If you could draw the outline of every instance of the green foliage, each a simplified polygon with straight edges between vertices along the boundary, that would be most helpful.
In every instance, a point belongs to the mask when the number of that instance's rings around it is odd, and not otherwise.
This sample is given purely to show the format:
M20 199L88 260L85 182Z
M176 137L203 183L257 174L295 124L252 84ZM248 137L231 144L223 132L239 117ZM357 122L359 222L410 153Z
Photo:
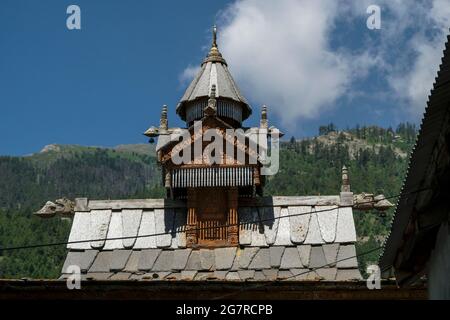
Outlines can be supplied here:
M65 242L70 232L70 221L58 218L44 220L31 215L48 201L66 197L70 198L83 197L95 199L144 198L159 198L165 195L160 172L153 153L146 155L142 146L136 151L133 147L123 146L119 149L90 148L77 146L59 146L59 149L26 157L0 157L0 248L33 244ZM334 143L325 143L318 139L297 140L293 138L282 144L279 173L266 179L265 195L334 195L339 193L341 182L341 167L345 164L349 169L352 192L382 193L386 196L399 194L407 163L407 157L399 155L397 148L408 153L415 139L416 129L412 124L401 124L396 131L375 127L359 127L339 132L334 124L329 124L320 128L321 133L338 135ZM53 278L58 277L66 254L64 244L42 248L6 251L0 252L0 278ZM354 213L359 242L357 248L359 253L380 245L387 232L393 211L389 210L384 218L375 213L359 212ZM379 252L359 258L361 269L365 269L366 262L376 262ZM362 141L363 145L356 150L349 144L355 140Z

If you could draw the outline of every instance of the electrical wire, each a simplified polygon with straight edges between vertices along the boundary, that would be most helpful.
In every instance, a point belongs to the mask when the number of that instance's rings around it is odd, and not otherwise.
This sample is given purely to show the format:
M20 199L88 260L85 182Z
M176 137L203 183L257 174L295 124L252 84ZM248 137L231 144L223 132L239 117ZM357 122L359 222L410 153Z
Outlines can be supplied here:
M97 242L118 240L143 238L160 236L167 235L173 235L179 233L183 233L187 231L183 228L182 230L176 230L169 232L165 232L143 235L120 237L107 238L83 240L70 241L58 242L42 244L35 244L19 246L9 247L0 248L0 252L7 251L38 248L81 243L92 242ZM307 215L315 213L319 213L333 211L337 208L333 208L329 209L325 209L316 211L307 212L289 215L257 220L234 223L235 224L227 224L220 226L199 227L190 230L197 231L210 229L214 229L226 227L237 226L255 223L260 223L273 221L284 218ZM384 197L383 200L386 200L400 197L402 194L403 196L413 194L427 190L431 188L423 188L404 194L403 193L388 197ZM379 202L374 200L358 203L361 204L369 204ZM354 206L341 206L340 208L351 208Z
M287 281L290 279L296 278L298 277L315 271L321 269L335 265L340 262L351 259L360 257L374 252L382 249L382 245L378 247L374 248L365 252L352 256L345 258L340 259L330 263L317 267L312 268L305 271L288 277L279 281ZM273 284L273 282L267 282L269 283L257 284L253 286L245 287L241 287L238 291L212 298L211 300L219 300L233 296L238 294L241 292L252 289L257 289L263 287L269 286Z

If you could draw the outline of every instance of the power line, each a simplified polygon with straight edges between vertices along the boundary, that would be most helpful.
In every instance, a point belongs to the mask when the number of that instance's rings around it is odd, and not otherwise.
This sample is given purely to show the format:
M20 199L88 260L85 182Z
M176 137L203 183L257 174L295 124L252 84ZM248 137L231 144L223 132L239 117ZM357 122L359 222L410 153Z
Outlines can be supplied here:
M374 248L365 252L352 256L345 258L340 259L335 261L318 267L312 268L308 270L288 277L281 280L279 281L287 281L287 280L301 276L317 270L332 266L340 262L351 259L360 257L371 253L381 249L384 247L380 246L375 248ZM258 284L253 286L247 287L241 287L238 292L234 292L216 297L215 297L210 300L219 300L230 297L236 295L240 292L241 292L252 289L257 289L259 288L268 286L273 284L273 282L267 282L269 283Z
M42 244L36 244L12 247L0 248L0 252L4 251L8 251L26 249L32 249L37 248L64 245L81 243L119 240L130 239L134 239L167 235L171 235L187 231L183 228L180 230L174 230L170 232L164 232L151 234L122 237L105 238L84 240L70 241L59 242ZM308 212L289 215L257 220L234 223L235 224L227 224L220 226L198 227L190 230L196 231L221 228L225 227L236 226L244 225L254 223L260 223L274 221L279 219L306 215L314 213L319 213L332 211L336 209L335 207L330 209L326 209L315 211ZM383 198L386 200L396 198L402 195L408 195L417 193L423 191L431 189L429 188L425 188L404 194L399 194L392 196ZM379 202L374 200L370 201L362 202L359 204L367 204ZM352 206L343 206L338 208L352 208Z

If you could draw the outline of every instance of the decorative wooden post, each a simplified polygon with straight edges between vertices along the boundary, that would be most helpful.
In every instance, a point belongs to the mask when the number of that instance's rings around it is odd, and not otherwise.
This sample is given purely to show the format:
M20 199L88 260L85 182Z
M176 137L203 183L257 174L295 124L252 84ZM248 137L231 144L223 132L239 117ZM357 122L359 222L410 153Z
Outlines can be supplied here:
M190 247L195 246L198 242L197 218L196 209L196 191L192 189L187 189L188 195L187 208L188 206L187 219L186 234L187 246Z
M227 232L227 236L228 236L227 240L229 245L238 245L239 241L239 237L238 232L239 228L238 223L238 192L237 188L230 188L228 191L228 224L229 224Z

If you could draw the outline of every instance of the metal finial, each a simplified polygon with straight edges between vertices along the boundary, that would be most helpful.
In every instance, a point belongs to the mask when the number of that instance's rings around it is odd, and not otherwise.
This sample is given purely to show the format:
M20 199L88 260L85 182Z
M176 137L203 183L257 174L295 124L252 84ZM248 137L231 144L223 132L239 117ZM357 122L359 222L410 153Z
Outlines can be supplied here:
M262 128L266 128L267 130L268 126L267 111L267 106L265 105L263 105L261 109L261 114L260 127Z
M161 113L160 124L160 129L165 130L169 129L168 128L167 111L167 105L163 105Z
M217 27L215 24L213 27L213 36L212 47L217 47Z

